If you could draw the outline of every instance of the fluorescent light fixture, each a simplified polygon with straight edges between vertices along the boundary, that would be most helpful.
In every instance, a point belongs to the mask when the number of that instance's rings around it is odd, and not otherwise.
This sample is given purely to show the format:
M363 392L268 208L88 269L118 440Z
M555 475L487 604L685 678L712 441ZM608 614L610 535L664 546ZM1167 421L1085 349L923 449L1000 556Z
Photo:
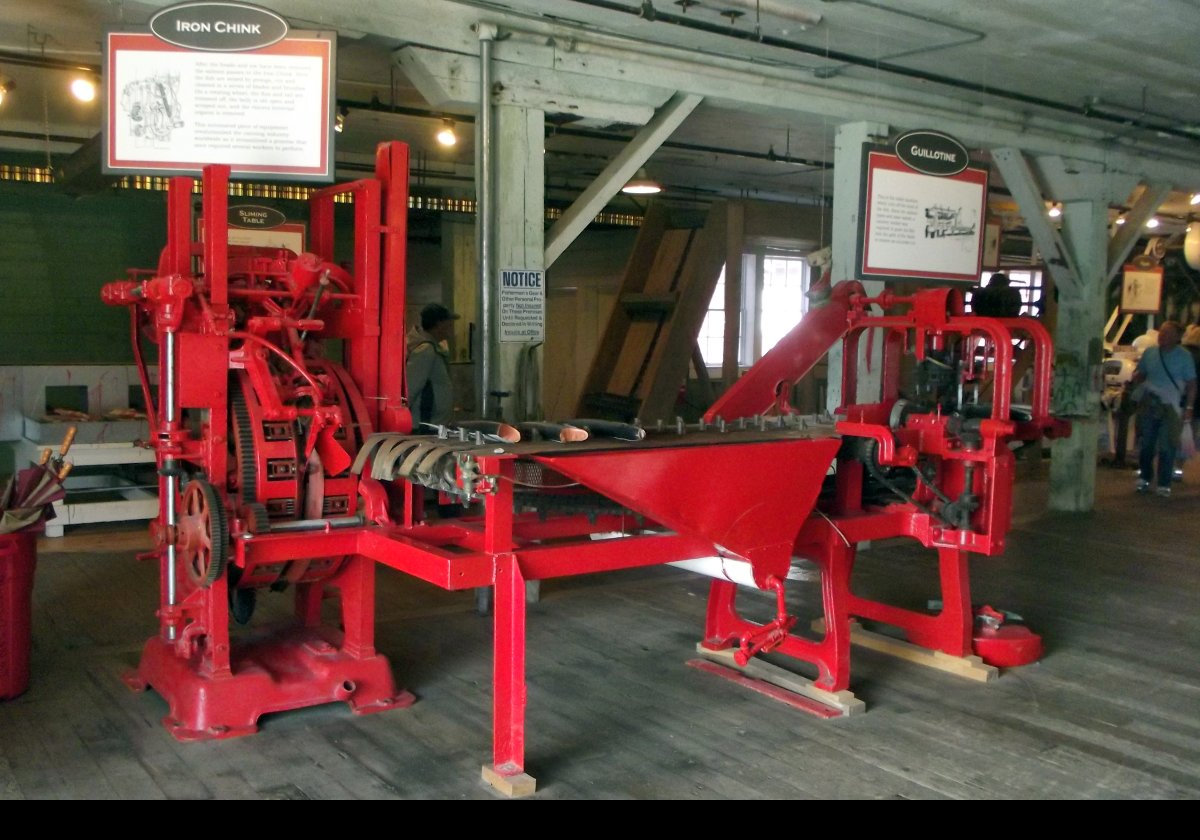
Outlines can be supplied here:
M75 98L82 102L92 102L96 97L96 85L94 81L88 78L78 77L73 80L70 85L70 89Z
M1118 216L1115 220L1115 224L1119 226L1126 224L1126 218L1123 216Z
M1200 193L1195 193L1190 196L1189 202L1191 206L1200 205Z
M446 147L451 147L457 144L457 137L454 128L454 121L450 119L445 119L440 130L436 133L436 139L439 144Z
M1145 224L1146 228L1151 229L1157 228L1161 224L1157 218L1152 217Z
M627 183L621 190L622 193L634 195L651 195L661 193L663 189L662 185L650 178L644 168L638 170L634 178Z
M1055 203L1049 208L1048 213L1049 218L1059 218L1062 214L1062 209L1060 204Z

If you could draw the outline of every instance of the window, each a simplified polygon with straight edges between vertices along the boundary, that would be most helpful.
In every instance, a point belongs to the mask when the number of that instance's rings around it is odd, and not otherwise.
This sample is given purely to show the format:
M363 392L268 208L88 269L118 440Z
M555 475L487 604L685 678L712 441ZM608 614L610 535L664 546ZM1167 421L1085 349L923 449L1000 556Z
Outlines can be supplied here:
M718 366L722 364L724 335L725 270L723 267L697 339L702 356L707 366Z
M759 322L761 345L758 357L769 351L797 324L808 308L809 266L806 260L793 257L765 257L763 261L761 304Z
M743 255L743 279L739 365L749 366L778 343L798 322L808 308L807 292L811 273L808 263L804 258L778 253L765 252ZM725 274L723 269L697 340L705 362L710 367L720 367L723 361L725 316Z

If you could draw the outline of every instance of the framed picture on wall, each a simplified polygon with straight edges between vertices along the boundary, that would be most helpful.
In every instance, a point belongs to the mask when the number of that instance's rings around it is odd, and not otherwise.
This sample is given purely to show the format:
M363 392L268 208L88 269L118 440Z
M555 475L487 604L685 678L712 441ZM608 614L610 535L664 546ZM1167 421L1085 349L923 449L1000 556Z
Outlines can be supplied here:
M1160 311L1162 303L1163 270L1161 266L1140 267L1135 265L1128 265L1124 268L1120 309L1122 313L1145 314L1156 314Z

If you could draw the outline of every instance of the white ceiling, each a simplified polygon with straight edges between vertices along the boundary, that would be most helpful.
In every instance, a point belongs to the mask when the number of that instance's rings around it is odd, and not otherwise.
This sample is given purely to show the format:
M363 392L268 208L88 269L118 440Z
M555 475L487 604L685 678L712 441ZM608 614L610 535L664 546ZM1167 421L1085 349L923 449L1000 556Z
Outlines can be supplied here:
M764 13L756 17L754 0L704 0L687 8L671 0L502 0L494 2L459 1L483 18L569 24L583 32L634 39L643 44L683 47L702 60L732 57L801 73L814 82L887 98L891 91L952 98L967 112L988 105L1101 132L1104 142L1133 144L1152 153L1195 162L1200 177L1200 0L1167 0L1138 4L1122 0L877 0L762 0L761 10L790 9L820 20L805 29L795 20ZM376 109L352 107L338 146L339 161L365 163L376 141L403 138L413 147L419 183L469 192L473 152L469 124L459 124L464 141L449 152L431 143L438 117L391 61L405 15L428 15L437 0L345 0L317 4L309 0L261 0L302 28L339 28L338 95L344 103L377 103ZM650 170L678 198L741 194L793 201L811 201L830 194L834 121L795 112L740 108L736 102L703 103L650 162ZM4 0L0 7L0 53L98 67L103 28L144 23L162 3L119 0ZM0 109L0 148L67 154L99 130L99 104L78 104L63 93L72 71L22 66L0 54L0 81L16 82ZM547 183L551 197L566 200L583 188L635 129L615 127L581 137L566 123L547 137ZM1183 216L1190 211L1184 194L1176 194L1163 209ZM731 21L722 11L745 10Z

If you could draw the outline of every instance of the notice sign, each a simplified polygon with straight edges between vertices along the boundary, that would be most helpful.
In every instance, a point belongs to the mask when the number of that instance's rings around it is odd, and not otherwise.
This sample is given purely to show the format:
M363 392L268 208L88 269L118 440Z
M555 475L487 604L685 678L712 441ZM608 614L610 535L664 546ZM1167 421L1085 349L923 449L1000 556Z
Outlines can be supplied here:
M954 175L930 175L915 171L894 154L881 151L870 151L865 155L858 274L859 279L908 279L927 278L975 283L979 281L985 224L987 189L987 170L969 167Z
M544 270L522 269L505 269L500 272L499 295L499 341L504 342L534 342L543 341L545 337L545 274Z
M153 32L109 32L105 40L105 102L103 171L107 174L143 173L196 174L208 163L228 164L235 175L303 181L333 181L331 84L335 63L333 33L287 31L285 22L272 13L232 3L194 3L174 8L196 17L205 9L209 17L184 20L157 21ZM252 13L265 15L263 24L249 23ZM163 40L161 29L172 35L172 41ZM252 36L262 36L257 47ZM234 11L243 16L233 21Z

